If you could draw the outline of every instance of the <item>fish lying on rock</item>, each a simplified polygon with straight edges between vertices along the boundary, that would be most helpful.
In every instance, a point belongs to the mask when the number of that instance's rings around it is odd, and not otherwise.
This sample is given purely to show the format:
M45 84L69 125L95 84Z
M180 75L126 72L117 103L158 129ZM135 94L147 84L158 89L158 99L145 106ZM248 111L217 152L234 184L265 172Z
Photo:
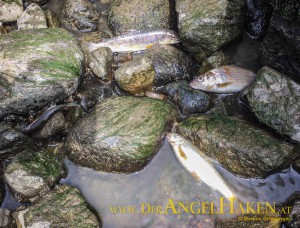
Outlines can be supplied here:
M175 44L180 42L179 38L175 32L171 30L165 29L149 29L147 30L130 32L123 35L117 36L110 39L107 39L99 43L92 43L84 41L81 42L81 45L84 50L91 52L101 47L108 47L114 52L133 52L145 50L150 48L156 44Z
M255 73L249 70L235 66L231 66L227 65L213 69L201 75L190 82L190 86L195 89L197 89L209 92L222 93L228 93L239 92L254 82L256 75Z
M168 133L167 137L170 144L178 160L183 167L191 173L196 180L200 182L202 181L206 184L213 189L218 191L228 199L235 197L233 193L226 184L223 179L213 166L205 154L200 151L190 142L179 135L175 133Z

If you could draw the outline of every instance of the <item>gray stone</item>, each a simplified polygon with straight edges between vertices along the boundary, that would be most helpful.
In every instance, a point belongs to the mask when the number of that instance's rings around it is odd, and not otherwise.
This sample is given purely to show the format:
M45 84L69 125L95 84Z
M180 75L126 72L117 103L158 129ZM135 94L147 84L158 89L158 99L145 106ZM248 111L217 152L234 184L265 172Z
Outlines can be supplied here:
M156 152L162 140L167 129L168 124L172 122L177 115L175 108L170 104L164 101L147 98L125 97L107 98L95 107L87 116L82 119L71 129L66 142L66 148L69 153L69 157L76 163L80 165L98 170L113 172L134 172L143 168Z
M119 87L123 90L131 94L136 95L144 95L145 92L151 90L154 84L155 76L155 71L151 59L143 56L130 61L125 63L115 72L115 79Z
M246 91L247 99L251 107L251 109L256 115L260 121L272 128L282 135L287 135L300 143L300 106L299 102L300 92L300 85L284 75L268 67L264 67L258 72L256 82Z
M20 0L0 0L0 23L3 22L10 22L15 21L21 16L23 12L23 8L22 1Z
M18 30L38 29L41 28L47 28L47 20L43 10L36 4L35 3L31 3L22 14L20 18L17 21L18 26Z
M225 65L229 65L230 63L230 59L226 56L225 55L222 51L218 51L214 53L213 54L203 61L200 67L199 74L201 74L206 73L206 72L215 68L217 68Z
M30 110L34 109L38 110L51 102L60 102L75 92L78 86L83 64L83 55L76 40L71 34L64 30L55 28L50 29L21 30L13 32L0 36L0 119L4 117L8 114L27 114Z
M236 0L232 1L226 0L222 1L216 0L200 0L196 1L192 0L176 0L176 9L178 16L178 27L181 40L184 47L190 52L194 54L201 53L202 56L208 56L230 41L234 39L242 34L243 18L243 11L245 4L245 0Z
M18 194L24 200L30 200L43 194L51 188L49 187L53 187L58 180L60 176L62 171L62 167L56 160L55 156L48 151L44 150L37 151L37 150L26 149L21 153L16 156L13 160L6 168L4 172L4 179L14 194Z
M12 215L11 211L8 210L4 208L0 208L0 227L3 228L13 228L17 227L13 218Z
M236 117L229 117L218 115L211 116L190 117L175 127L174 131L189 140L209 157L213 158L222 164L226 169L235 174L243 177L258 178L264 178L273 171L285 167L289 165L294 155L293 146L278 139L272 136L267 132L252 125L243 120Z
M171 5L169 0L133 0L129 1L125 0L113 0L109 12L109 24L112 29L115 33L123 33L129 30L142 30L152 28L169 28L172 22Z
M92 4L92 3L87 0L67 0L63 6L62 13L61 11L60 17L60 21L62 24L70 29L74 30L78 30L82 32L89 32L97 30L99 17L100 16L96 9Z
M51 10L47 10L44 12L47 20L47 24L49 28L56 28L60 27L60 23L58 19L53 13Z
M27 6L31 4L32 3L33 3L37 4L41 6L45 5L48 1L49 0L22 0L24 1L24 5Z
M55 188L42 197L38 201L28 208L24 210L20 211L14 212L13 216L14 216L17 222L22 228L45 227L52 227L63 228L68 227L72 228L79 227L92 227L99 228L100 224L97 219L97 218L90 210L86 202L77 189L64 185L60 185Z
M104 79L109 79L109 74L111 70L113 61L113 54L110 48L104 47L102 48L97 49L90 53L88 60L89 62L89 66L94 74L98 77Z
M288 218L291 220L286 223L290 226L288 227L295 228L300 227L300 203L299 199L297 199L294 201L294 205L292 207L290 212L291 212Z

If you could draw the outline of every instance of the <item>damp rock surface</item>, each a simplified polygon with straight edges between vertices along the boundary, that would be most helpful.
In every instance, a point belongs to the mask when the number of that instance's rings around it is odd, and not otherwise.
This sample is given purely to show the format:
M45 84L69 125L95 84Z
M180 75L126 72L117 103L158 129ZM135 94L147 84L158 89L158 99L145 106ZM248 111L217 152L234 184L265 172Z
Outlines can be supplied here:
M206 73L206 72L215 68L217 68L225 65L229 65L230 64L230 60L222 51L218 51L214 53L202 62L200 68L199 73L201 74Z
M300 143L300 106L299 102L300 92L300 85L284 75L268 67L264 67L258 72L256 81L254 83L247 91L247 99L251 107L251 109L256 115L260 121L272 128L282 135L287 135Z
M15 21L21 16L23 12L23 8L22 1L20 0L0 0L0 22L10 22Z
M94 74L98 77L104 79L109 80L109 74L112 67L113 59L113 54L110 48L105 47L94 50L89 55L88 61L89 59L89 66Z
M36 29L43 28L47 28L47 20L44 12L37 4L33 3L31 4L30 4L22 14L20 18L17 21L18 26L18 30Z
M4 208L0 208L0 227L3 228L15 228L17 227L15 221L12 216L12 212L9 210Z
M236 117L230 117L219 115L206 116L201 116L188 118L175 127L175 132L181 135L192 142L196 146L208 156L216 160L225 168L235 174L243 177L258 178L264 178L271 172L287 166L289 165L294 155L293 146L278 139L271 136L268 132L250 124L243 120Z
M66 142L66 148L72 161L79 165L91 168L95 170L113 172L133 172L142 169L153 156L161 144L165 132L168 126L174 119L177 115L175 108L167 102L148 98L121 97L107 99L95 106L92 112L82 119L71 129Z
M0 36L0 120L8 114L26 114L33 109L38 110L51 102L60 102L75 92L78 86L80 76L82 71L83 55L76 40L71 34L64 30L56 28L54 29L41 29L17 31Z

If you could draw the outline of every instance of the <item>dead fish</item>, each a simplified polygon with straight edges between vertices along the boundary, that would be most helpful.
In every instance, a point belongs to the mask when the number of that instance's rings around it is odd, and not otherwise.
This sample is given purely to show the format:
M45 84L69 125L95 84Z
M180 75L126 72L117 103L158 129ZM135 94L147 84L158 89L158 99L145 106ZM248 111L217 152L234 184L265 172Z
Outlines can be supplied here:
M235 197L233 193L228 187L223 179L213 166L210 161L204 153L199 150L190 142L179 135L175 133L168 133L167 137L169 142L172 147L174 153L180 163L186 170L190 172L195 179L199 182L203 181L206 184L213 189L218 191L228 199Z
M180 42L179 38L175 32L171 30L165 29L149 29L147 30L130 32L123 35L117 36L110 39L107 39L99 43L91 43L83 41L81 43L83 49L91 52L101 47L108 47L114 52L134 52L144 50L151 48L154 44L175 44Z
M218 68L213 69L201 75L190 82L190 86L195 89L197 89L209 92L222 93L229 93L238 92L242 90L251 84L252 84L255 79L256 75L255 73L249 70L235 66L223 66Z

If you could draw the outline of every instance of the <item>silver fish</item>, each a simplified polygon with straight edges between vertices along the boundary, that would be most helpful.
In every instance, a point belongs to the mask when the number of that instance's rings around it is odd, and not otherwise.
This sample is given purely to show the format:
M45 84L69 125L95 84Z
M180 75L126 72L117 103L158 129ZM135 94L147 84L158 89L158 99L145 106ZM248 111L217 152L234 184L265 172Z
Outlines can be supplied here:
M217 68L213 69L201 75L190 82L190 86L195 89L197 89L209 92L222 93L229 93L238 92L242 90L251 84L252 84L256 77L255 73L249 70L235 66L224 66Z
M175 32L171 30L165 29L149 29L147 30L130 32L126 34L114 37L110 39L107 39L99 43L91 43L83 41L81 43L82 48L90 52L97 49L101 47L108 47L114 52L133 52L145 50L150 48L156 44L175 44L180 42L179 38Z
M218 191L228 199L235 197L233 193L228 187L223 179L213 166L205 154L200 151L190 142L179 135L175 133L168 133L167 137L170 144L178 160L183 167L192 174L195 179L200 182L202 181L206 184L213 189Z

